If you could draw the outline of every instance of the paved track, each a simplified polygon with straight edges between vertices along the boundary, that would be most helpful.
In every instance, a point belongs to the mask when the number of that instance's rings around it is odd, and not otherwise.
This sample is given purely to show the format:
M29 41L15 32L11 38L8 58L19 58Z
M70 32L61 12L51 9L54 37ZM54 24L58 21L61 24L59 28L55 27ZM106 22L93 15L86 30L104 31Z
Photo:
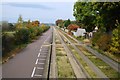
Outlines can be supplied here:
M5 78L32 78L30 77L34 78L35 76L35 78L40 77L45 77L45 73L44 75L45 69L47 69L45 65L47 65L46 62L48 61L46 61L48 58L49 49L49 45L51 41L52 37L52 28L50 28L47 32L43 33L43 35L39 37L39 39L32 43L28 44L29 45L25 48L18 54L12 59L11 59L6 63L2 65L2 77Z

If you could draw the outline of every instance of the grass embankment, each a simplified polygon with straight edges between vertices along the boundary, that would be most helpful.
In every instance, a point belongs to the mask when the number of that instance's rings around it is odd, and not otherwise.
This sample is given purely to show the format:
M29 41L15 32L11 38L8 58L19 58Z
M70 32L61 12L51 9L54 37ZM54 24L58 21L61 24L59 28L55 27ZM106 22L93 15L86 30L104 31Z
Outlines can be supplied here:
M57 68L58 74L58 78L75 78L75 75L70 63L66 53L63 47L62 46L62 45L58 39L56 37L56 56Z
M12 50L8 53L2 57L2 62L1 63L3 64L8 61L8 60L12 58L23 49L27 46L27 44L24 44L17 46Z
M110 78L118 78L120 74L120 73L119 73L111 67L106 63L100 59L98 58L87 50L83 47L81 46L77 46L85 55L86 56L98 67L101 71L105 73L105 75L106 75Z
M115 61L116 63L117 61L120 65L120 55L118 54L114 54L107 52L105 52L95 47L91 46L90 45L91 48L106 56Z

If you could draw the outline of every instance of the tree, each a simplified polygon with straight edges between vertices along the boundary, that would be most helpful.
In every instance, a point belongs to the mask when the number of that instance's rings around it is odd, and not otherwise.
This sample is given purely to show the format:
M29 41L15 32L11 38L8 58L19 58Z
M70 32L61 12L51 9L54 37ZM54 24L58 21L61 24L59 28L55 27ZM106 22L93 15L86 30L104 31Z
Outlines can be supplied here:
M100 28L105 28L107 33L111 33L112 30L116 28L115 23L116 25L116 20L120 21L120 2L76 2L74 6L74 10L73 8L74 13L73 15L75 16L76 20L80 22L85 25L85 28L91 31L92 30L93 30L95 26L98 26Z
M100 23L99 24L106 28L106 32L109 33L111 33L113 29L115 29L116 28L115 23L116 25L116 21L117 19L119 23L120 21L120 2L102 2L100 3L93 3L94 7L93 5L93 10L95 11L99 11L99 15L100 19L98 17L97 21L99 21L101 19Z
M9 29L9 30L14 31L15 30L15 26L11 23L8 23Z
M22 16L20 14L19 16L16 27L18 28L16 29L19 29L23 27L23 23Z
M64 21L61 19L57 19L59 20L55 20L57 21L55 22L57 26L59 26L61 29L64 25Z
M69 19L65 21L64 22L64 26L67 28L71 23L70 19Z
M88 3L84 2L76 2L74 6L74 10L73 8L74 14L73 15L75 16L76 20L78 23L82 23L84 25L83 29L84 27L88 32L93 31L93 30L95 26L95 23L96 19L95 21L96 18L94 14L93 15L94 12L92 10L92 6L93 6L91 2Z
M31 28L32 26L30 19L29 19L26 25L27 28Z
M120 50L119 52L120 48L120 36L119 38L120 30L120 25L117 21L117 28L113 30L112 35L112 40L110 50L113 54L114 53L120 54Z

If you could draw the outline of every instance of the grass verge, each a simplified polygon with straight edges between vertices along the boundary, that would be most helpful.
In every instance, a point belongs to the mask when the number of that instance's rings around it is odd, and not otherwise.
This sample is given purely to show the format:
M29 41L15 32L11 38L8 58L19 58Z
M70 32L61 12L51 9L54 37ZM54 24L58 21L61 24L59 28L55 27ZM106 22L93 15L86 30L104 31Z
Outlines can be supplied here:
M27 46L27 44L23 44L18 46L17 47L2 57L2 62L0 63L4 64L5 62L9 62L7 61L12 58L23 49Z
M106 56L115 61L116 63L117 61L120 65L120 55L118 54L119 55L112 54L108 52L104 52L101 50L92 46L90 46L91 48Z
M119 73L111 67L106 63L105 62L98 58L87 50L85 48L81 46L77 46L85 55L86 56L98 67L101 71L105 73L105 75L106 75L110 78L119 78L120 73Z

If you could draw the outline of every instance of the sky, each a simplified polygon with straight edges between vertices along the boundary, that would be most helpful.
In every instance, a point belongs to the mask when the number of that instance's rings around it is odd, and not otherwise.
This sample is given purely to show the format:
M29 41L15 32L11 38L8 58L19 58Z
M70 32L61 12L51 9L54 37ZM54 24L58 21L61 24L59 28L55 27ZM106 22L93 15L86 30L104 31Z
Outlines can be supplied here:
M42 23L56 23L54 22L58 19L68 20L66 19L75 20L74 16L73 15L73 7L75 2L73 1L65 1L67 2L61 1L62 2L56 1L50 1L52 2L48 1L49 2L45 1L40 1L42 2L38 1L39 2L32 0L28 1L30 2L24 1L19 2L11 1L13 2L6 1L5 3L5 1L0 4L0 6L2 5L2 16L1 15L0 17L2 17L2 19L2 20L14 23L17 22L19 15L22 15L22 17L24 21L28 21L29 18L31 21L34 20L38 20Z

